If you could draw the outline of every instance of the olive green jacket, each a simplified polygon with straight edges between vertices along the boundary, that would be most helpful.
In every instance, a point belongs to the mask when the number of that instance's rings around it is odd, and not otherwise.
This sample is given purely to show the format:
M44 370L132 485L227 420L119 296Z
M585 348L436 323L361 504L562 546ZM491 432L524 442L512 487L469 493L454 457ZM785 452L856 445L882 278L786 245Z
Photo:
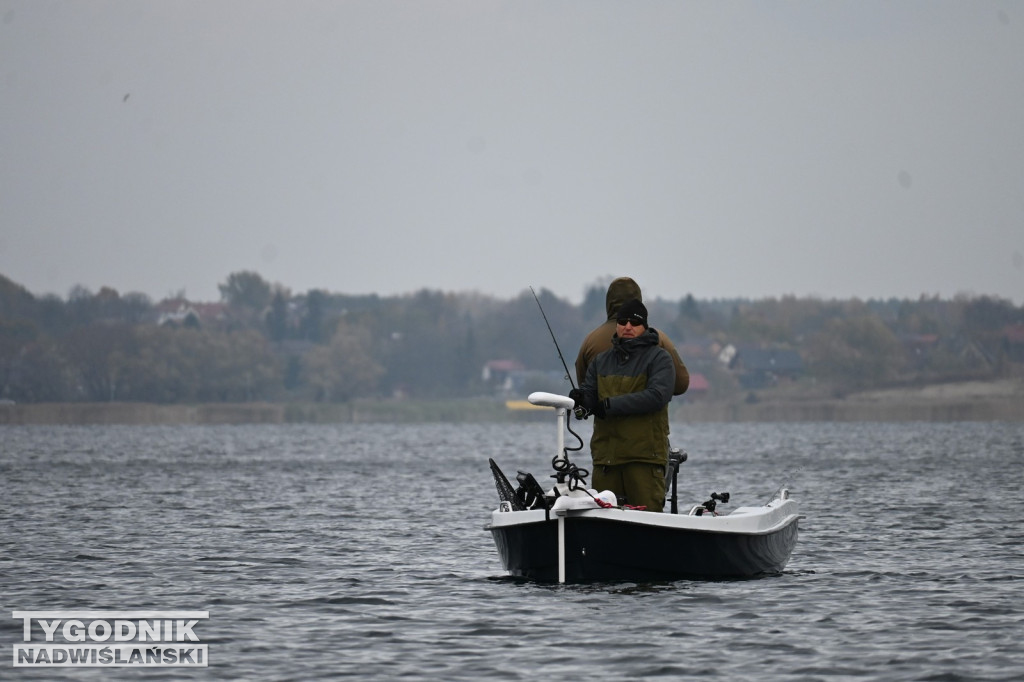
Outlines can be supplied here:
M629 339L613 338L611 349L598 355L590 365L581 387L583 394L582 405L593 412L600 402L604 408L604 418L595 417L591 446L594 465L616 465L634 462L667 463L669 444L668 404L671 400L675 374L672 360L668 352L658 345L658 331L648 327L640 337Z
M609 286L606 296L606 305L607 321L590 332L581 345L575 364L578 385L582 385L589 365L598 354L611 348L613 337L616 331L615 316L620 307L629 300L634 299L642 300L640 286L630 277L621 277L614 280ZM688 371L669 337L663 333L659 333L659 344L671 355L675 368L675 379L673 395L682 395L688 389L689 383Z

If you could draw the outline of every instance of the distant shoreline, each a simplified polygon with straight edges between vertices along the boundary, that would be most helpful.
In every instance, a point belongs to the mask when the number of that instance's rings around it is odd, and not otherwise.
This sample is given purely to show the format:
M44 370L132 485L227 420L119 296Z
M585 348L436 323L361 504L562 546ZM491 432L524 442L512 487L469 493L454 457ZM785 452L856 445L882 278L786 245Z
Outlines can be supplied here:
M59 403L0 405L0 425L165 425L284 424L311 423L510 422L543 418L543 413L509 411L502 401L486 399L435 401L358 401L346 404L218 403L194 405L164 405L140 403ZM713 401L692 398L672 405L672 420L687 423L746 422L928 422L993 421L1024 422L1024 380L1007 380L936 385L919 388L861 392L841 398L817 397L791 392L784 394L771 390L760 392L755 400Z
M929 385L916 388L873 390L854 393L841 398L811 395L806 389L782 393L770 390L756 395L756 400L721 403L695 401L682 407L677 413L681 420L696 422L893 422L923 421L928 422L983 421L1024 422L1024 379L1005 379L990 381L972 381Z

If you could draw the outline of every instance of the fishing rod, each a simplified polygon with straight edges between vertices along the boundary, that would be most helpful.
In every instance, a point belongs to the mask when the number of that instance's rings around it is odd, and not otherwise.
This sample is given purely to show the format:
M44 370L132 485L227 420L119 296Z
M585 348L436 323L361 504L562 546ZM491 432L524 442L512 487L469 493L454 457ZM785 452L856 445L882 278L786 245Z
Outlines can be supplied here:
M569 420L565 420L565 427L576 439L579 444L575 447L562 446L562 456L556 456L552 461L552 465L556 472L554 476L559 483L564 483L568 478L570 491L582 486L586 490L586 478L590 472L580 468L575 464L569 461L568 452L581 450L583 446L583 440L572 428L569 424ZM530 289L536 301L549 332L568 379L574 391L576 387L568 367L542 305L534 289L530 285ZM586 419L587 413L582 406L576 406L573 411L577 419Z
M566 377L574 390L577 388L574 383L556 338L538 297L532 286L531 285L530 289L536 301L549 332L556 348L556 350L566 373Z

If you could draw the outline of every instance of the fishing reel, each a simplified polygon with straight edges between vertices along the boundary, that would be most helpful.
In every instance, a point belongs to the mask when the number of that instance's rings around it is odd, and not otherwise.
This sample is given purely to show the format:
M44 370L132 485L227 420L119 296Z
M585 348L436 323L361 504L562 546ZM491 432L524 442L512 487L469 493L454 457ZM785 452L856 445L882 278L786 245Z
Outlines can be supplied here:
M568 397L572 399L575 404L572 410L573 414L577 420L585 420L593 413L582 405L583 393L581 389L574 386L572 390L569 392ZM570 378L567 373L566 377L571 381L571 376Z

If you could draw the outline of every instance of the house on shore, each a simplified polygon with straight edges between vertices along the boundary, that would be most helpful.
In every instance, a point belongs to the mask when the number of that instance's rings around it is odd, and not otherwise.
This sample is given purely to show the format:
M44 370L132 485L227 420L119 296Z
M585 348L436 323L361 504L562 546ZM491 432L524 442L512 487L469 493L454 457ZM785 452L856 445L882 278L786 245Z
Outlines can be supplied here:
M793 381L803 375L805 368L802 358L796 350L752 347L740 347L725 355L729 358L728 367L736 374L741 386L746 389L763 388L776 385L782 382Z

